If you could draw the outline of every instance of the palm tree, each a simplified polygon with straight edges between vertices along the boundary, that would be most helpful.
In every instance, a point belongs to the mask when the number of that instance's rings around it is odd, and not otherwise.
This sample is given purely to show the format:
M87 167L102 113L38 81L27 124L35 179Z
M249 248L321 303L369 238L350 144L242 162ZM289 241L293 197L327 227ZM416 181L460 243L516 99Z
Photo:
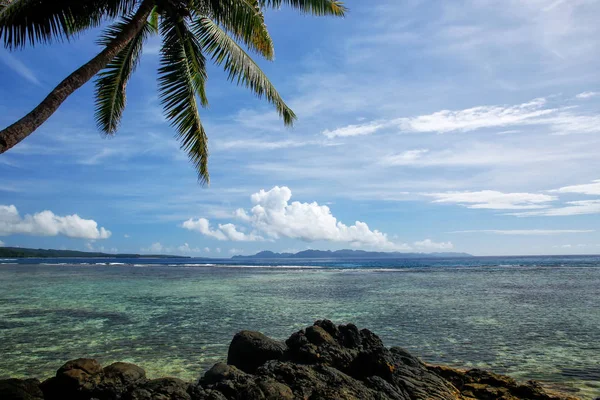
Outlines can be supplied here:
M98 127L104 134L111 135L117 131L126 102L126 86L139 61L145 40L149 35L158 34L162 40L158 73L159 93L166 117L176 129L182 146L197 169L201 182L209 182L207 137L198 114L198 99L201 106L206 107L208 103L205 89L207 57L226 71L231 81L249 88L260 98L264 97L274 106L286 125L292 125L296 117L269 80L240 44L268 60L273 60L273 45L264 21L264 10L288 5L308 14L317 15L343 16L346 9L341 1L333 0L0 0L0 38L7 49L14 50L30 45L74 38L81 32L109 21L115 21L103 33L99 43L104 47L101 52L62 81L41 103L25 116L0 132L0 154L11 148L31 134L49 118L68 97L96 75L96 120Z

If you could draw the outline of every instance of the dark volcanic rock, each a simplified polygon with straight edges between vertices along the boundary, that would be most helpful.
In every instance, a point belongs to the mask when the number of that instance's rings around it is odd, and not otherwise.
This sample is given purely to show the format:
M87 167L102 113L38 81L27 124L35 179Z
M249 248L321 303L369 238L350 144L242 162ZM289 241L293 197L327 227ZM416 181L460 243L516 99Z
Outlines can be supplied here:
M260 366L267 361L276 359L280 359L283 355L285 350L285 345L266 336L260 332L248 331L241 331L234 336L229 348L227 363L235 366L244 371L252 373Z
M6 379L4 380L0 380L0 399L5 400L42 400L44 397L39 385L40 385L40 381L36 379L27 379L23 380L19 379Z
M147 380L144 370L132 364L115 363L103 369L95 360L81 359L70 361L58 370L56 376L40 384L38 380L20 380L16 379L0 381L0 400L293 400L516 400L567 400L568 398L546 392L540 385L532 381L522 384L508 377L477 369L464 371L441 366L429 366L400 347L386 348L378 336L366 329L360 330L353 324L335 326L331 321L324 320L293 334L284 345L257 332L243 331L235 335L229 349L228 364L218 362L197 382L191 384L175 378Z
M123 396L123 400L191 400L191 396L188 392L189 384L177 378L162 378L149 381L132 389L133 390Z

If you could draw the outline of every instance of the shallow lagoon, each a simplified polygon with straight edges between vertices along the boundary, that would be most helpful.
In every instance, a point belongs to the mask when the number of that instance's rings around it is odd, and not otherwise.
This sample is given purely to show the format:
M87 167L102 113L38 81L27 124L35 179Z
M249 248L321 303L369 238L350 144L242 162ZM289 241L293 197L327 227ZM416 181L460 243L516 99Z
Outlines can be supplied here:
M46 265L16 264L6 259L0 268L0 376L50 376L66 360L84 356L96 358L105 364L115 361L129 361L143 366L152 377L169 375L192 380L215 362L225 359L230 338L241 329L259 330L272 337L283 339L317 319L328 318L337 323L351 322L374 331L390 346L401 345L429 362L456 366L486 368L522 379L537 379L577 391L584 398L600 397L600 258L527 262L501 259L406 262L385 261L342 263L317 261L283 266L275 262L266 269L256 262L245 267L160 265L153 261L136 265L103 265L115 260L72 265L43 261Z

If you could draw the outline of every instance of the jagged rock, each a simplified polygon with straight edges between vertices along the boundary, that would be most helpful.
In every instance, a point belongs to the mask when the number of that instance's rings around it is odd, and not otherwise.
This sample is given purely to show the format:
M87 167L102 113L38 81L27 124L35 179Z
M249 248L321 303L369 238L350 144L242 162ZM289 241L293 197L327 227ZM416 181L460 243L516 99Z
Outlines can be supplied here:
M5 400L43 400L43 393L39 386L41 382L37 379L6 379L4 380L0 380L0 399Z
M551 400L574 399L546 392L538 383L532 381L522 384L511 378L478 369L465 371L447 367L427 365L400 347L386 348L378 336L366 329L360 330L353 324L335 326L331 321L324 320L291 335L285 345L257 332L245 331L236 334L229 348L228 363L217 363L196 382L191 384L175 378L147 380L144 370L132 364L115 363L103 369L94 359L79 359L68 362L58 370L56 376L40 384L38 380L0 380L0 400L328 400Z
M242 331L235 335L229 347L227 363L233 365L246 372L252 373L260 366L267 361L281 358L284 354L285 348L284 344L270 338L259 332L249 331Z

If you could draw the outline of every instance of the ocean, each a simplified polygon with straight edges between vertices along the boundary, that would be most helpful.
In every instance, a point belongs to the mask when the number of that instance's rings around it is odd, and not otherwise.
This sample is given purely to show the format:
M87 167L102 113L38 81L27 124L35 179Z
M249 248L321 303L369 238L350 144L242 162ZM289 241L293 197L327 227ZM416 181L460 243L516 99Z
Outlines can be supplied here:
M573 256L565 257L493 257L393 260L254 260L250 261L174 259L0 259L0 377L51 377L64 361L80 357L97 358L104 366L115 361L133 362L143 367L151 377L174 376L188 380L198 379L212 364L226 359L228 345L235 332L244 329L257 330L281 340L318 319L330 319L336 323L352 323L377 333L387 346L402 346L428 362L468 368L485 368L524 380L532 378L587 399L600 396L600 256Z

